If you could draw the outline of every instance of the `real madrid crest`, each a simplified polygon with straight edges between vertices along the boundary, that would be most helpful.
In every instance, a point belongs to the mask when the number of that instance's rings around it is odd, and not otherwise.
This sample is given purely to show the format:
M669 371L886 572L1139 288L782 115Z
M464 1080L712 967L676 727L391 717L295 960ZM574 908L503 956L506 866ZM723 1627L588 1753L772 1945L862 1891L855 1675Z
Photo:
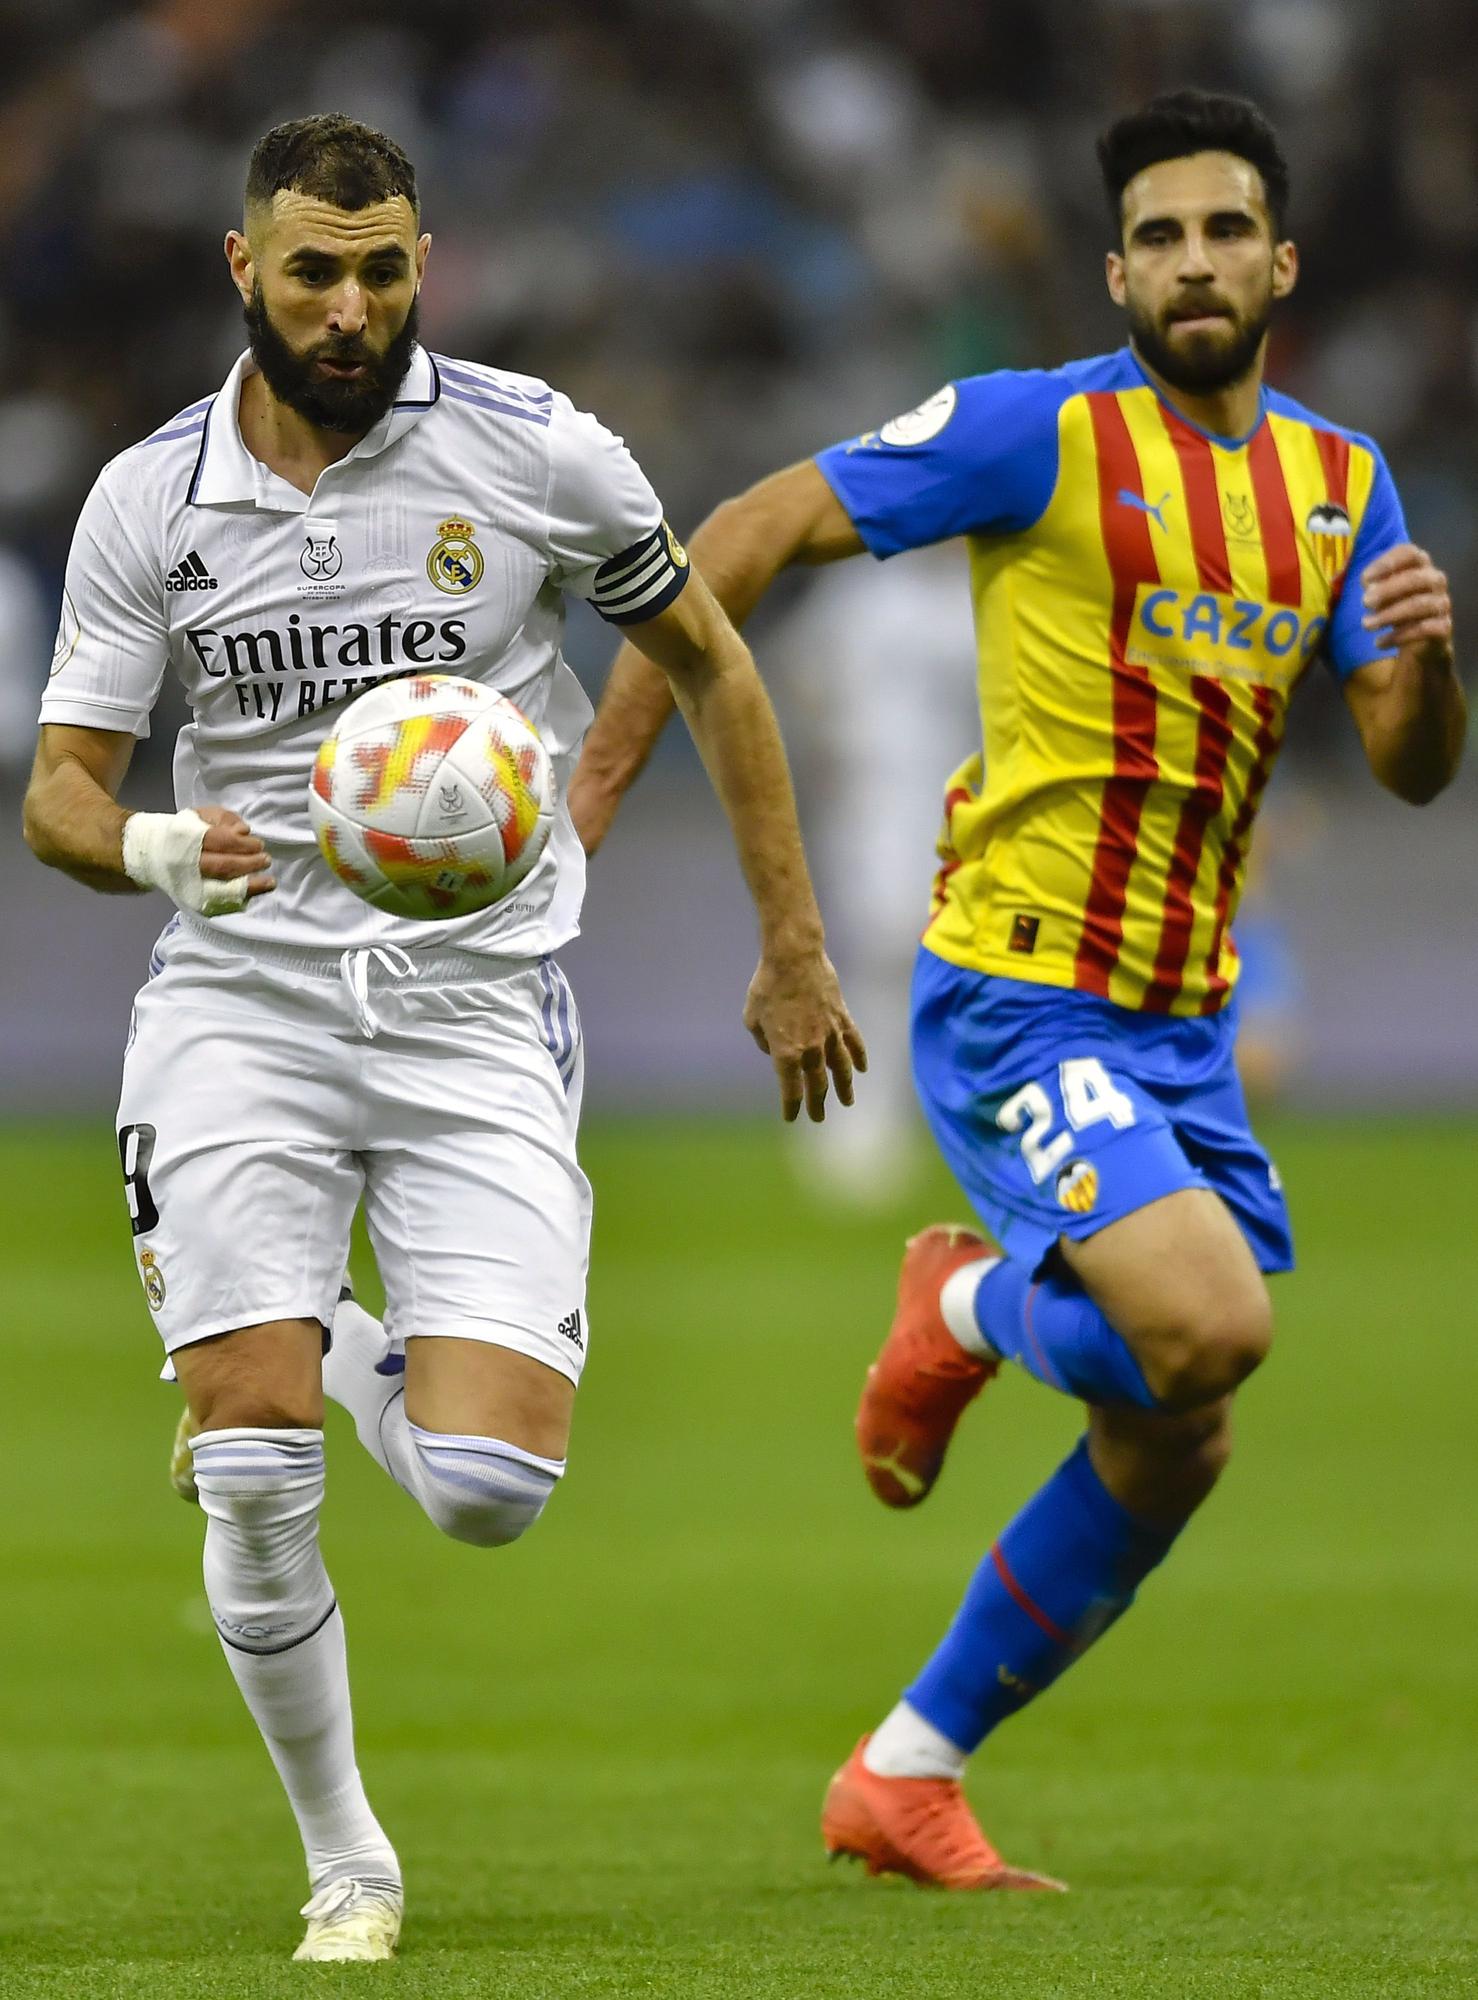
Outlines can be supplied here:
M145 1249L140 1255L141 1276L149 1306L155 1313L161 1309L166 1299L166 1286L163 1272L153 1251Z
M452 516L439 524L438 537L427 558L427 571L430 581L439 589L450 594L465 594L476 586L484 572L484 557L474 541L475 527L468 521Z

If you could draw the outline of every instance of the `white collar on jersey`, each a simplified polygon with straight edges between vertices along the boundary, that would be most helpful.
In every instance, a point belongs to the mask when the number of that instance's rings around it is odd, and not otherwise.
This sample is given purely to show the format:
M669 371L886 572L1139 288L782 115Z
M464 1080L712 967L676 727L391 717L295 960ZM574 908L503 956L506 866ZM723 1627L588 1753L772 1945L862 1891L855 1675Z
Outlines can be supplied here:
M239 505L246 502L273 511L307 511L310 499L287 485L249 452L241 436L238 416L242 383L257 368L248 350L239 357L222 387L210 405L188 491L189 505ZM430 354L417 344L395 404L340 463L379 455L415 424L441 397L440 377Z

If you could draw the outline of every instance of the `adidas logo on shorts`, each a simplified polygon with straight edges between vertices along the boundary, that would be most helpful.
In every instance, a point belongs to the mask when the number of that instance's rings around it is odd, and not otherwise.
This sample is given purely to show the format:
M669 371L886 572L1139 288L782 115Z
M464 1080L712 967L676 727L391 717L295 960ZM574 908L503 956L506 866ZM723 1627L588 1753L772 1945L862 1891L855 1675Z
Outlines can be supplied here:
M584 1338L581 1323L581 1312L577 1309L559 1321L558 1332L561 1337L569 1341L578 1349L584 1351Z
M201 590L213 590L218 588L218 580L212 576L197 553L192 550L168 575L165 582L166 590L173 593Z

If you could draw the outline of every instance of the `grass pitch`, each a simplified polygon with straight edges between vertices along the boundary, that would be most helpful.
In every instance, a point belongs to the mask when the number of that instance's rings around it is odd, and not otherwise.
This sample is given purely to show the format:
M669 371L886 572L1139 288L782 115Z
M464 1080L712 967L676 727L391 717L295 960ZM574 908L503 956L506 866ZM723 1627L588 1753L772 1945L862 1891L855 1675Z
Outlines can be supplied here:
M1280 1345L1243 1400L1240 1453L1221 1492L1134 1612L1084 1665L986 1747L970 1779L985 1825L1010 1856L1068 1878L1070 1898L943 1897L825 1867L816 1826L824 1779L924 1657L992 1533L1071 1443L1075 1412L1029 1382L1006 1380L970 1415L941 1489L919 1514L893 1518L869 1499L852 1457L849 1426L859 1376L887 1320L899 1240L907 1226L963 1207L943 1178L904 1214L869 1222L828 1217L794 1192L777 1130L677 1126L595 1129L586 1149L598 1196L593 1359L582 1396L570 1479L527 1544L489 1554L443 1543L331 1418L326 1551L348 1618L363 1769L406 1867L410 1917L394 1968L292 1967L303 1886L291 1822L212 1639L198 1588L199 1523L163 1481L175 1393L154 1385L154 1340L133 1274L109 1131L16 1131L0 1142L7 1440L0 1462L0 1854L0 1995L263 1998L322 1987L432 1996L983 1996L1211 2000L1471 1994L1478 1985L1475 1914L1474 1249L1478 1148L1471 1128L1291 1126L1276 1134L1304 1263L1279 1289Z

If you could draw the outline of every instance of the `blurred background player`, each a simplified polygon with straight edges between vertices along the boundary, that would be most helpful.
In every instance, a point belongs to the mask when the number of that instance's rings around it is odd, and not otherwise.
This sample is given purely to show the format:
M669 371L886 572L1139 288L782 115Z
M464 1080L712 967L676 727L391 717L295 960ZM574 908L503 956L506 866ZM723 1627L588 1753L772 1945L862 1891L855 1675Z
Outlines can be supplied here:
M1088 1407L1087 1435L991 1547L947 1636L907 1694L832 1780L822 1819L829 1850L960 1890L1061 1886L1004 1863L976 1826L958 1784L970 1753L1075 1661L1130 1604L1226 1465L1231 1395L1266 1355L1273 1325L1265 1275L1292 1268L1292 1242L1278 1174L1252 1135L1234 1065L1236 953L1229 939L1254 822L1299 681L1317 659L1333 670L1375 777L1401 799L1425 804L1456 774L1465 725L1445 576L1408 540L1396 491L1377 446L1262 385L1270 317L1299 275L1285 223L1289 174L1272 127L1248 101L1183 90L1116 122L1098 144L1117 240L1105 264L1110 295L1129 320L1129 347L1049 372L982 375L948 384L915 410L775 476L719 510L694 538L695 557L733 617L745 618L785 566L969 538L985 747L949 783L942 867L912 989L914 1071L940 1149L999 1241L941 1225L908 1244L892 1330L865 1388L856 1428L869 1483L888 1506L914 1506L932 1489L960 1413L1007 1359ZM659 679L624 649L579 764L571 809L593 849L672 705Z
M1322 843L1318 811L1285 793L1268 802L1259 815L1258 838L1250 853L1238 911L1234 942L1238 953L1236 1063L1248 1103L1259 1112L1279 1104L1296 1086L1307 1052L1307 981L1296 926L1290 921L1280 889L1281 873L1295 860Z
M979 724L970 678L970 607L960 549L920 550L890 565L841 565L820 575L766 643L766 660L797 778L809 854L827 920L829 945L852 1005L868 1027L868 1086L847 1118L806 1127L787 1156L813 1198L867 1211L892 1207L915 1189L927 1156L927 1138L912 1080L908 1027L908 992L921 911L926 908L943 782Z
M564 809L540 861L515 894L473 916L427 924L388 916L345 892L318 857L306 808L313 759L352 691L391 674L447 666L514 696L549 747L561 792L590 709L561 655L564 593L584 596L673 673L727 813L759 917L761 952L744 1019L777 1071L785 1114L821 1116L829 1069L844 1103L860 1048L826 960L777 730L752 662L665 525L654 493L620 440L535 378L434 357L418 343L418 296L428 253L413 166L393 140L342 116L276 126L252 151L241 227L224 244L251 341L217 396L204 397L104 469L78 521L24 824L38 858L107 893L160 889L176 904L130 1022L117 1134L144 1294L189 1402L185 1441L205 1522L205 1590L224 1652L297 1817L311 1887L300 1960L388 1959L403 1905L399 1859L369 1805L356 1764L343 1623L320 1550L324 1390L351 1412L365 1447L445 1534L485 1549L514 1542L538 1519L564 1470L574 1397L585 1359L590 1190L575 1153L584 1061L577 1013L554 955L577 931L585 862ZM128 812L115 798L170 670L189 699L173 813ZM385 1326L339 1295L360 1198L389 1300ZM453 507L483 556L452 575L432 564Z

